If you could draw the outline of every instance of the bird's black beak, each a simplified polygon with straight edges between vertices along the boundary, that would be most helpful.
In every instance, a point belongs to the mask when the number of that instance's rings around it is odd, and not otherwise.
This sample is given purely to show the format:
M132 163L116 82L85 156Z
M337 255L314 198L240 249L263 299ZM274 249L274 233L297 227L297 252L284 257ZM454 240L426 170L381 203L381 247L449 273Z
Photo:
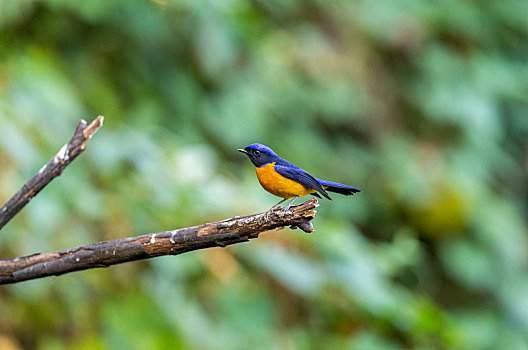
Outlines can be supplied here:
M242 153L249 154L247 153L249 152L244 149L239 149L237 150Z

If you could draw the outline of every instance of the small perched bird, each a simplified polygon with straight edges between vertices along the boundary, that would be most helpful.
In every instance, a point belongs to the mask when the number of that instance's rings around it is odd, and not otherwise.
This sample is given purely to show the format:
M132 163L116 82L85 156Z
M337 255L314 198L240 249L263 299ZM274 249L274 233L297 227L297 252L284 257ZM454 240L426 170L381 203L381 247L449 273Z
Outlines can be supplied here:
M293 198L284 211L285 212L289 209L295 199L306 195L311 194L320 198L320 194L331 201L331 199L327 192L329 191L346 195L352 195L362 190L346 185L316 178L304 170L278 156L272 149L265 145L256 143L237 150L246 154L255 166L258 180L263 188L274 195L283 198L280 202L273 206L270 211L288 199Z

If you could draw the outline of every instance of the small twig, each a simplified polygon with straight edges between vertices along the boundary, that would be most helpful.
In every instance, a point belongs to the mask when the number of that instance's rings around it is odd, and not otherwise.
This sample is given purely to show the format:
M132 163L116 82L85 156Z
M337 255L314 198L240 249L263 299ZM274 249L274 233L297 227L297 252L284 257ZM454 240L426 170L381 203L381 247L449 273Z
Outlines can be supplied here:
M83 119L79 122L73 136L69 142L63 146L55 156L46 164L42 167L36 175L32 178L10 199L0 208L0 229L6 225L19 211L51 181L56 177L62 174L63 170L84 150L86 143L98 129L102 126L104 117L99 115L94 121L88 125Z
M275 209L266 217L266 212L242 217L235 217L225 220L177 230L161 232L117 240L101 242L75 248L49 253L42 253L21 257L0 260L0 284L12 283L54 275L59 275L71 272L99 267L105 267L130 261L150 258L165 255L175 255L199 249L218 246L223 247L257 238L261 232L274 229L288 227L299 228L306 232L314 232L311 220L315 217L318 200L314 198L297 206L293 206L285 214L280 207Z

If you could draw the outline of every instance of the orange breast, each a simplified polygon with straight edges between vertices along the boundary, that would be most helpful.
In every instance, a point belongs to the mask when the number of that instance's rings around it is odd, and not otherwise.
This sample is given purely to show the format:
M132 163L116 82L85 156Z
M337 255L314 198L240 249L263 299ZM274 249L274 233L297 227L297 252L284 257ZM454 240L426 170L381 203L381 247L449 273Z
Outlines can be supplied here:
M279 197L288 199L297 196L303 197L308 194L316 192L315 190L307 187L299 183L285 177L276 172L274 168L275 162L256 168L257 177L262 187L267 191Z

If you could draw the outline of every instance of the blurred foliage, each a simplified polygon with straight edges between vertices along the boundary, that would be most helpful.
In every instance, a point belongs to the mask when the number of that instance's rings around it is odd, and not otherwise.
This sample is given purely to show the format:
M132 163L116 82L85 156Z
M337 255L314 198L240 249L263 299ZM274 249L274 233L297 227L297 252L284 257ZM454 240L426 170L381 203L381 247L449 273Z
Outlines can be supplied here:
M528 1L341 0L335 1L251 1L127 0L75 2L60 0L0 0L0 199L3 203L69 139L78 120L105 115L105 124L82 155L0 232L0 256L11 257L202 223L268 209L277 199L260 189L249 161L234 150L259 141L318 176L358 186L365 192L350 198L334 196L334 202L322 201L312 236L290 231L268 233L251 243L37 280L0 288L0 347L4 349L528 349L527 205L528 201Z

